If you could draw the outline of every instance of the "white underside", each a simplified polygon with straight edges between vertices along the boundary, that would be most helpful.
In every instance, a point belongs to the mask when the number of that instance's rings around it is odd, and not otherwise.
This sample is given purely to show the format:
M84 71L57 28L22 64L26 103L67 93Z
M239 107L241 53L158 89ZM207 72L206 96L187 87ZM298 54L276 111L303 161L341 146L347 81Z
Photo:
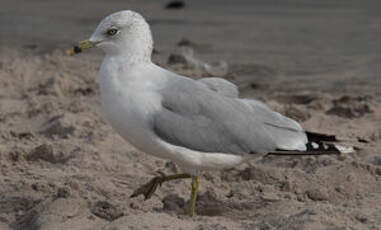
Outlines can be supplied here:
M219 170L232 168L240 164L246 160L249 156L244 156L228 154L224 153L208 153L196 151L189 149L177 146L172 145L168 143L163 142L163 144L166 148L169 154L170 154L169 158L183 168L184 171L193 175L197 175L200 171L207 170Z

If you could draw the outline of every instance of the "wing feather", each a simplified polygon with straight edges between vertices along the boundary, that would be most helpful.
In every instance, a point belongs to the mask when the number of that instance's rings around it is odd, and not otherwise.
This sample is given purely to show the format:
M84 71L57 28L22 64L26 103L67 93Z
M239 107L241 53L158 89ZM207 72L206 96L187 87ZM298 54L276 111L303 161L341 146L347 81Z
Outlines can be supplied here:
M303 143L305 136L304 131L298 126L291 126L292 130L282 128L290 125L286 122L281 122L284 120L283 116L272 111L262 104L255 103L251 104L242 99L226 97L207 89L205 86L195 81L182 78L172 81L159 93L162 95L162 110L155 115L153 121L153 128L156 134L162 139L172 144L204 152L215 152L237 154L241 154L256 153L265 154L278 148L283 145L277 142L284 143L281 136L290 132L302 133L303 134L295 137L297 139L302 139ZM278 125L280 127L268 125L265 122Z

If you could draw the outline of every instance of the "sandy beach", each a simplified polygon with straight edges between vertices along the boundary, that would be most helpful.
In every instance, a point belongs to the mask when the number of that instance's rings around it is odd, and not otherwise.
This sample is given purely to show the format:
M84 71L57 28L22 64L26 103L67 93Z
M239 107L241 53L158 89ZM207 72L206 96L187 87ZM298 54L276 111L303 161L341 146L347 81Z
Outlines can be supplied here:
M185 8L174 10L165 9L166 1L67 1L16 1L4 0L0 12L0 230L16 229L35 230L67 229L80 230L169 229L195 229L199 230L252 229L381 229L381 51L381 14L379 1L242 1L186 1ZM150 200L144 201L144 197L128 198L135 189L160 173L172 174L182 171L174 163L145 154L135 149L115 133L105 119L101 108L97 76L103 52L94 50L72 57L66 54L73 44L89 37L101 19L109 14L124 9L132 9L144 15L151 26L155 44L154 62L173 71L194 78L215 76L224 78L238 85L241 97L258 98L275 110L300 122L306 130L334 135L346 146L354 146L357 152L338 156L267 157L247 162L231 170L204 172L200 178L201 182L195 217L184 216L189 200L190 180L173 181L163 184ZM216 66L222 61L228 65L221 74L184 62L181 44L193 50L195 59Z

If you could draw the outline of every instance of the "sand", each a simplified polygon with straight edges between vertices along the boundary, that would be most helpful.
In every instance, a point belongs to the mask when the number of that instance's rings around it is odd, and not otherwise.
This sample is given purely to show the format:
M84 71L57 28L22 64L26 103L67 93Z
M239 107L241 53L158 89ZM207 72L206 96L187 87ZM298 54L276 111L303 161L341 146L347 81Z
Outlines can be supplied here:
M176 52L178 42L183 36L190 40L198 59L212 63L221 59L229 63L229 71L224 77L239 85L242 95L261 99L274 109L301 122L304 129L336 135L343 140L343 144L356 147L357 152L338 156L298 157L268 157L250 161L230 170L202 173L195 218L184 215L190 195L190 180L168 182L162 185L150 200L144 201L143 197L128 199L133 190L161 172L169 174L180 172L180 168L171 162L153 157L135 149L115 133L105 120L100 105L97 73L102 54L96 50L71 58L63 51L74 41L91 32L90 24L96 24L103 4L100 0L94 6L90 19L79 25L87 30L73 39L68 37L78 31L65 24L68 35L55 46L55 35L40 43L16 36L14 40L3 35L0 56L0 229L50 230L55 229L92 230L157 229L220 229L381 229L381 102L379 68L380 55L372 48L374 38L372 34L338 44L320 34L323 44L330 44L332 49L322 51L319 43L307 44L299 42L299 49L278 41L279 37L257 35L257 44L241 42L239 48L236 41L246 41L246 36L217 37L219 29L239 27L234 23L243 22L242 18L219 6L217 12L227 14L226 19L216 14L207 15L198 1L193 10L201 17L192 20L188 3L182 15L177 11L167 16L158 14L165 11L162 3L130 3L150 16L157 38L155 47L159 53L154 55L154 61L165 67L194 78L209 76L205 71L178 64L167 64L169 54ZM337 32L331 24L328 29L337 38L345 37L351 27L341 21L367 18L353 5L328 6L331 11L324 11L329 16L316 23L321 26L306 32L297 31L304 25L294 25L284 34L286 38L317 36L328 18L339 15L333 22L343 26ZM292 22L299 21L286 12L295 12L281 5L274 9L262 2L255 10L254 21L259 31L277 34L273 30L284 26L282 19L287 18ZM380 19L373 11L363 10L370 15L368 21L359 20L352 28L353 34L363 34L364 30L381 33L375 22ZM193 32L200 26L199 21L209 19L206 28L198 29L202 35L193 36L189 32L165 41L165 34L187 24ZM300 13L296 17L316 21L323 11L312 11L312 18ZM246 12L242 6L230 6L237 11ZM218 24L219 20L225 20L227 27ZM304 10L317 7L306 4ZM36 30L30 37L40 36ZM111 3L121 7L121 1ZM312 53L305 51L310 44ZM371 42L362 45L362 39ZM51 12L41 14L47 18ZM373 9L369 4L364 9ZM216 27L212 32L208 26Z

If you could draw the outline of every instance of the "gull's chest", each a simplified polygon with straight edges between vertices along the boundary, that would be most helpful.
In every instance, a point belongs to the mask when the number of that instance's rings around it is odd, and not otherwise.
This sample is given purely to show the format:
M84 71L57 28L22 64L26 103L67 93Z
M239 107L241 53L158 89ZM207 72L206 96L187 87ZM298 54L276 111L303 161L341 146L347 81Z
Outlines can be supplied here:
M159 109L160 103L160 98L151 87L142 81L135 81L132 79L127 79L130 81L123 81L111 75L105 76L100 75L99 81L100 85L102 106L107 119L114 129L123 137L136 147L141 149L148 144L142 140L151 140L148 137L152 135L150 127L155 112Z

